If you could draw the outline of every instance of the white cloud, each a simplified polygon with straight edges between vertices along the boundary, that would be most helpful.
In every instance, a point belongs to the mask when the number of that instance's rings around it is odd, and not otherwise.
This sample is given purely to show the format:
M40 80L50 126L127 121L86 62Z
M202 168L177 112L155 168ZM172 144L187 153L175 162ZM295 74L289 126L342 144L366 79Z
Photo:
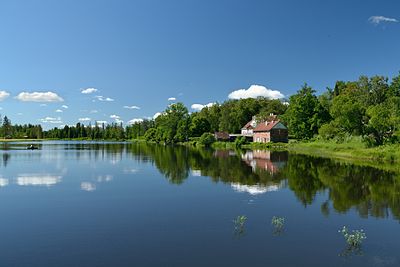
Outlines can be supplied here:
M100 96L95 96L95 97L98 101L105 102L111 102L115 100L113 99L108 97Z
M8 97L9 97L10 94L8 92L4 91L0 91L0 101L2 101Z
M130 120L129 119L128 124L133 124L143 122L143 119L139 118L135 118Z
M82 89L81 92L83 94L89 94L99 91L95 88L85 88L87 89Z
M125 121L121 120L121 119L119 115L116 115L114 114L109 116L111 117L109 118L113 119L115 123L122 123Z
M398 21L398 20L394 18L390 18L382 16L371 16L368 20L373 24L377 25L381 23L388 22L392 22L397 23Z
M1 108L0 106L0 110L3 110L2 106Z
M132 105L134 106L125 106L122 108L129 109L140 109L140 107L136 106Z
M98 110L90 110L90 112L88 112L93 114L95 113L98 113Z
M155 119L161 115L163 114L159 112L158 112L153 115L153 119Z
M95 122L98 124L106 124L109 122L102 120L98 121Z
M56 110L55 111L55 112L60 113L64 112L62 111L64 110L58 109Z
M55 93L50 91L48 92L31 92L33 93L26 92L22 92L15 98L17 99L24 102L60 102L64 101L63 98L62 98Z
M70 108L66 105L62 105L61 107L65 109L66 109Z
M175 97L172 97L168 98L168 101L176 101L176 98Z
M47 117L40 119L41 122L46 123L58 124L62 124L63 123L60 117L54 118L56 117Z
M46 107L48 105L46 104L40 104L40 107Z
M228 96L228 98L233 99L241 99L250 98L265 97L271 99L277 99L285 97L282 93L276 90L272 90L260 85L252 85L247 89L241 89L231 92Z
M91 121L91 118L85 117L83 118L79 118L78 120L82 122L89 121Z
M204 105L202 104L192 104L191 107L193 110L200 111L204 108L206 107L210 107L214 105L216 103L209 103Z

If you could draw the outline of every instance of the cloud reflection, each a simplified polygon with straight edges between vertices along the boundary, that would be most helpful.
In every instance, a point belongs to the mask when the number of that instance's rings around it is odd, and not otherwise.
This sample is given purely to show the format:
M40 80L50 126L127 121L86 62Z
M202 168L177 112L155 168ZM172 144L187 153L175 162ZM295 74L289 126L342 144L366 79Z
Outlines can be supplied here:
M86 182L82 182L80 186L81 190L82 190L86 191L91 192L96 190L96 185L94 183Z
M9 180L5 178L2 178L1 176L0 181L0 187L4 187L8 185L9 185Z
M201 174L201 170L192 170L191 173L192 176L196 177L203 176Z
M100 183L103 182L109 182L113 180L113 176L111 175L105 175L103 176L101 175L97 177L96 181Z
M134 168L130 169L126 168L122 171L126 174L133 174L139 171L137 170L139 169L132 169Z
M260 186L262 185L244 185L237 183L232 183L231 186L236 192L241 192L239 193L245 192L251 194L249 195L254 195L263 194L267 192L278 191L280 188L280 186L278 185Z
M22 174L17 177L16 184L22 186L45 186L49 187L61 182L62 178L62 176L53 175L45 174Z

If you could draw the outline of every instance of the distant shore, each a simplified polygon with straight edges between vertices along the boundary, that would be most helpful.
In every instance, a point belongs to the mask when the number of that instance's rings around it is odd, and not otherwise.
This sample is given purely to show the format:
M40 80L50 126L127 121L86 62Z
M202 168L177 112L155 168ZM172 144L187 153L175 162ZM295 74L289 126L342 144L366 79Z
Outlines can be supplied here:
M0 138L0 143L3 142L28 142L43 141L48 139L6 139Z

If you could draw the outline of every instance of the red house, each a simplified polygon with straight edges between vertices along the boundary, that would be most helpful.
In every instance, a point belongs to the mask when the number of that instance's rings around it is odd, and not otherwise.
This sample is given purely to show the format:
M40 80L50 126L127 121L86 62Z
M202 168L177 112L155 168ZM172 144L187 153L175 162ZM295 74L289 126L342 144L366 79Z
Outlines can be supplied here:
M253 130L254 135L253 136L253 142L267 143L270 142L283 142L287 143L288 141L288 131L287 127L276 118L276 116L272 116L267 121L259 123Z

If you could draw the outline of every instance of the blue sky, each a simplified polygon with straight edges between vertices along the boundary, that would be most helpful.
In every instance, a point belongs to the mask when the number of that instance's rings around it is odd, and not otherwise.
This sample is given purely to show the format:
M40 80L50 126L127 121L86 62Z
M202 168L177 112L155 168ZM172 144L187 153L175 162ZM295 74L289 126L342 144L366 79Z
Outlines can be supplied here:
M150 117L166 108L169 98L175 98L188 106L226 101L235 90L252 88L252 92L240 91L232 94L240 97L253 96L258 93L278 97L282 95L287 97L296 92L305 81L321 93L328 86L333 86L336 80L355 80L361 75L383 75L392 77L400 71L400 2L396 0L373 1L369 0L350 1L284 0L269 1L217 0L211 1L175 0L87 1L1 0L0 8L0 113L11 118L13 123L41 123L47 128L67 124L75 124L80 119L85 122L122 120L126 123L133 119ZM82 94L86 88L97 89L85 91L92 93Z

